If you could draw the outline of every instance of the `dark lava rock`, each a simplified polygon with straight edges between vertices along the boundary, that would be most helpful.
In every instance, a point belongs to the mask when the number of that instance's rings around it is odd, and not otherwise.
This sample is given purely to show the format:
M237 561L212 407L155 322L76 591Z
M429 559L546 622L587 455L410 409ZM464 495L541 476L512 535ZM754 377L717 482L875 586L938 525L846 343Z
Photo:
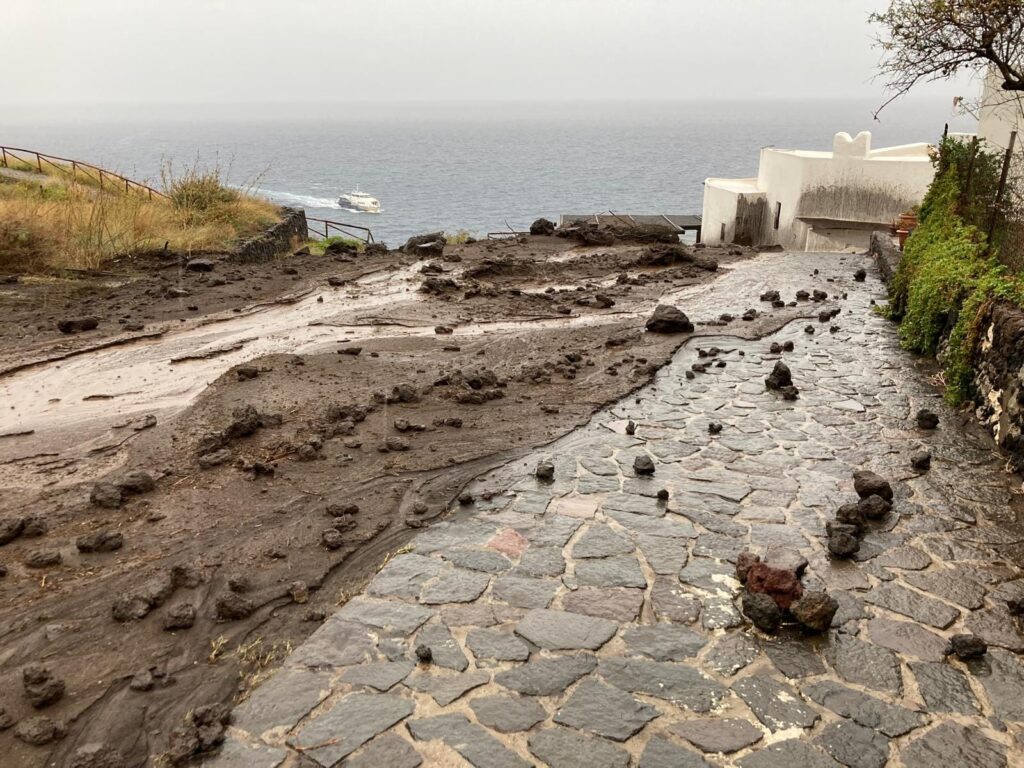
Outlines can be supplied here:
M860 548L859 529L854 526L830 521L825 524L828 537L827 545L830 553L838 557L845 558L852 557Z
M97 317L84 317L80 318L68 318L60 320L57 325L58 330L62 333L69 334L86 331L93 330L98 327L99 321Z
M765 379L766 387L771 390L779 390L783 387L792 386L792 375L788 366L779 359L775 364L771 373Z
M773 566L763 562L758 562L751 565L747 572L746 587L749 592L767 594L775 601L780 608L788 609L794 601L798 600L803 594L803 588L796 574L791 570L785 568Z
M428 664L432 662L433 658L433 653L431 648L425 644L421 644L416 646L415 653L417 660L421 663Z
M812 299L817 302L828 300L828 296L827 292L817 289L812 290Z
M746 583L749 570L754 564L761 562L761 557L748 550L744 550L737 556L736 563L736 573L738 580L742 583Z
M182 602L169 607L164 617L162 626L165 631L171 631L191 628L194 624L196 618L197 612L195 605L187 602Z
M250 380L259 376L259 370L255 366L243 365L235 369L237 379L240 381Z
M233 410L232 415L233 419L224 430L223 435L226 439L233 439L251 436L263 425L263 421L257 409L250 404Z
M116 599L112 606L112 615L115 620L123 623L144 618L152 610L153 606L151 602L142 595L132 594L126 594Z
M969 634L958 634L951 637L947 651L947 655L953 655L962 660L966 660L980 657L987 653L988 647L986 642L981 638L975 635Z
M134 470L125 474L117 484L122 493L132 495L148 493L155 489L155 479L147 472L139 470Z
M105 530L79 536L76 540L76 548L81 552L85 553L108 552L119 550L123 547L123 535L119 532Z
M639 454L634 460L633 466L634 472L638 475L653 475L655 471L655 466L651 457L646 454Z
M857 530L858 534L863 531L866 524L866 519L865 510L861 508L860 504L850 504L841 505L836 512L836 522L847 526L851 526Z
M708 425L708 433L712 435L716 435L721 433L723 429L723 424L716 422L710 422Z
M29 664L23 670L22 675L25 694L31 705L36 709L40 709L56 702L64 695L65 685L63 681L54 677L48 668L40 664Z
M134 675L129 683L129 688L134 691L145 692L152 690L154 687L154 680L152 672L147 669L139 672Z
M28 554L24 562L27 567L32 568L45 568L60 564L62 561L62 556L59 550L35 550Z
M864 282L866 278L866 271L862 268L855 270L854 276L854 280L858 282Z
M53 720L45 716L37 716L20 721L14 731L15 737L28 744L35 746L41 746L63 737L66 731L62 723Z
M540 236L550 236L554 234L555 230L555 224L543 217L534 221L530 226L529 231L531 235Z
M877 494L872 494L858 501L857 507L863 512L865 517L870 520L882 520L891 509L891 504L883 498Z
M860 498L865 499L872 495L877 495L886 501L891 502L893 498L893 492L889 482L876 473L868 470L859 470L854 473L854 488Z
M123 502L122 492L120 488L112 483L106 482L98 482L93 487L90 496L90 502L95 505L107 508L119 508Z
M625 434L630 436L635 435L637 425L630 419L625 426Z
M809 325L805 326L804 331L806 334L813 335L815 332L815 327L812 325Z
M821 632L827 631L831 625L832 620L839 608L838 602L824 591L808 591L798 600L791 605L790 610L794 617L804 626L814 631Z
M669 491L663 488L658 490L657 495L657 499L661 501L667 501L669 498Z
M251 615L257 608L256 604L247 598L234 592L230 591L219 596L215 603L216 618L221 621L228 621L244 619Z
M747 591L742 595L742 610L744 615L758 628L766 632L775 632L782 618L781 610L774 600L766 594L760 593L754 593Z
M542 461L537 464L535 471L535 475L538 480L547 481L553 480L554 476L554 466L552 462L548 461Z
M170 734L166 756L171 765L176 766L184 765L192 761L195 756L211 752L223 743L225 728L230 721L229 709L225 706L217 705L206 705L197 708L188 715L185 723L174 728Z
M799 396L799 391L795 386L789 385L778 388L784 400L791 401L797 400Z
M760 301L767 302L774 302L780 300L780 295L779 291L775 290L770 290L765 292L760 295Z
M830 310L822 310L818 316L819 322L825 323L830 321L833 316Z
M211 272L215 267L215 262L209 259L199 258L188 260L185 266L185 271L198 272Z
M406 243L402 246L401 250L406 253L414 255L420 258L424 258L437 257L442 255L447 242L446 238L442 232L436 232L416 236L409 238Z
M917 424L920 429L927 430L933 430L937 428L939 423L939 418L937 414L928 409L920 409L916 415Z
M321 543L327 550L336 550L340 548L344 545L344 539L340 531L333 527L323 531L321 535Z
M784 351L790 352L794 350L795 346L794 341L788 340L783 343L782 347Z
M45 535L49 529L47 522L40 515L29 515L24 518L24 526L22 531L22 535L29 538L37 538Z
M0 519L0 545L4 545L18 538L24 532L25 521L25 517L11 517Z
M769 350L770 354L780 354L782 351L782 346L777 342L773 342L770 346Z
M595 294L594 301L597 306L601 308L609 308L615 305L615 301L605 294Z
M923 450L912 454L910 458L910 462L913 469L919 472L924 472L930 469L932 457L930 452Z
M687 315L674 306L659 304L646 323L646 329L651 332L658 333L693 333L694 327Z

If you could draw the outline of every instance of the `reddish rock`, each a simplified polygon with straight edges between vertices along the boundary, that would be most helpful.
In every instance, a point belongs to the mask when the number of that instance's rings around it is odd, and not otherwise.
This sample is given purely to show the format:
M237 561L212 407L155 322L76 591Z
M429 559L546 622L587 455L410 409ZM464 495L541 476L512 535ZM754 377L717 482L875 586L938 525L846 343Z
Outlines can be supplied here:
M794 572L784 568L774 567L762 562L752 564L747 573L746 587L750 592L766 594L773 598L778 606L783 609L789 609L792 603L800 598L803 594L803 588L798 578Z

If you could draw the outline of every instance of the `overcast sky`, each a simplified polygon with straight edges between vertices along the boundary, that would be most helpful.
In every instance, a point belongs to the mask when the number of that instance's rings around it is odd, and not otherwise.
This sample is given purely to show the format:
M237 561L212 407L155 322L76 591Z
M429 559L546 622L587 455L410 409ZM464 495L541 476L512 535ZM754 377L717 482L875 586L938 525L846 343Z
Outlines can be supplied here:
M450 100L667 99L880 98L883 84L871 81L879 53L872 49L867 14L887 4L880 0L3 0L0 70L4 75L1 104L141 104ZM973 84L951 83L921 93L947 99L958 93L973 93Z

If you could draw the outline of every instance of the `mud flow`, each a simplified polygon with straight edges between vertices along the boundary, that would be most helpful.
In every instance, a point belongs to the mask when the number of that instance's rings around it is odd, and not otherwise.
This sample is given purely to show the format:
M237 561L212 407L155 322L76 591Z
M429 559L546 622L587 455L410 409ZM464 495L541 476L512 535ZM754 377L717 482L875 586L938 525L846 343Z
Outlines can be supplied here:
M481 513L504 492L501 482L547 446L570 446L606 433L619 438L640 409L670 425L685 401L708 413L745 407L686 374L681 362L699 345L717 346L733 366L755 354L767 335L812 324L818 334L830 334L820 315L845 308L848 277L866 261L860 256L764 254L623 242L581 247L553 236L449 246L428 259L397 252L337 260L306 256L242 267L215 260L211 271L195 274L176 266L145 275L105 275L69 286L4 285L0 307L11 320L0 337L0 594L0 743L12 766L186 764L219 747L231 707L244 700L388 562L441 520ZM657 391L661 409L632 407L668 376L675 386ZM870 311L864 298L836 324L861 324ZM93 329L63 334L57 326L88 317L99 319ZM121 762L84 762L108 753Z

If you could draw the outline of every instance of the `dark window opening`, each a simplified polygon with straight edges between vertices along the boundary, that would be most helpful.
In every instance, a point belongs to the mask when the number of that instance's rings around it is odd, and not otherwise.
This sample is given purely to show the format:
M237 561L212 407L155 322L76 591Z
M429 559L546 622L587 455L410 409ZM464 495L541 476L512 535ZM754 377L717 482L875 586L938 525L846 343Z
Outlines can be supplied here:
M781 211L781 202L777 202L776 204L774 220L774 229L778 230L780 225Z

